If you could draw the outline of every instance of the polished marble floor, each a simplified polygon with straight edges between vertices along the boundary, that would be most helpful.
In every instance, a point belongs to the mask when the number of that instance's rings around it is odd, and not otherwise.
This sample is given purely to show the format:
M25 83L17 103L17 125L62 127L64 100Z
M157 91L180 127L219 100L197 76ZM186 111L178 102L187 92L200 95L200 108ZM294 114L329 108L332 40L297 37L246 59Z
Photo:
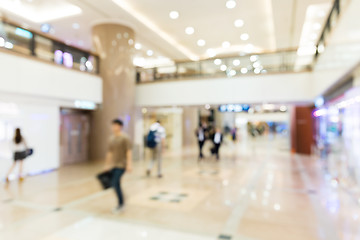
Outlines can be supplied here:
M8 185L2 184L0 188L0 240L123 240L149 239L154 240L215 240L220 239L243 240L349 240L360 239L360 204L347 190L343 189L324 173L316 157L292 155L284 147L284 141L263 139L235 145L228 143L222 150L222 160L218 162L209 158L198 164L195 150L187 149L180 153L167 153L164 158L164 178L145 177L146 161L139 161L134 163L134 172L125 176L123 182L127 205L124 212L117 215L110 213L116 202L112 190L102 191L94 176L102 170L102 164L96 163L69 166L47 174L27 178L23 183L12 182Z

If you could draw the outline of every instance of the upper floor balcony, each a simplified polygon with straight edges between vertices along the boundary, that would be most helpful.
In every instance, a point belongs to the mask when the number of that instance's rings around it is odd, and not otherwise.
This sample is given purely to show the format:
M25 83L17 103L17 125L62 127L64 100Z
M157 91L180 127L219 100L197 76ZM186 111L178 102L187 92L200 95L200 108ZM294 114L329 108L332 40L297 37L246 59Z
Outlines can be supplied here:
M309 43L300 44L299 48L278 50L272 52L252 53L250 48L247 54L243 52L229 56L214 56L210 58L197 61L179 61L172 64L148 68L137 68L137 83L157 82L165 80L175 80L221 78L231 78L244 76L287 73L295 73L308 72L313 70L321 54L326 51L327 42L331 32L337 24L341 11L349 4L349 0L335 0L332 6L316 44Z
M21 27L14 23L0 19L0 50L5 52L18 54L32 58L32 59L55 64L66 68L80 71L93 74L98 74L99 64L99 57L94 53L77 48L66 44L51 37L51 35L32 31Z

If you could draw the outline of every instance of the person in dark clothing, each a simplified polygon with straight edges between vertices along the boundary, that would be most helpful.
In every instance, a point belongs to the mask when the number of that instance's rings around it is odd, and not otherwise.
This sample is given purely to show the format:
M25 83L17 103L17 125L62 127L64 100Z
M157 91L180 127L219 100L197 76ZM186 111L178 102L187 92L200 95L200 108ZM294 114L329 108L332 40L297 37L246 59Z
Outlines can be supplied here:
M199 161L203 159L204 158L203 151L203 147L206 140L206 124L204 123L199 126L200 127L196 130L196 134L199 145L199 157L198 159Z
M219 152L223 139L223 134L221 132L220 128L216 128L216 130L212 137L212 140L214 144L214 147L212 149L212 154L215 155L217 160L221 159L220 158Z

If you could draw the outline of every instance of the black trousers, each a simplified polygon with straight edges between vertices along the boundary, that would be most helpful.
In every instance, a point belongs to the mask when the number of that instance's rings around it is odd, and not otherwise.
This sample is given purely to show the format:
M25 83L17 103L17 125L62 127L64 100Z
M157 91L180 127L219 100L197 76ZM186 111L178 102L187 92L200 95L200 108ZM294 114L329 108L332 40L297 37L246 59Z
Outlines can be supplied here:
M125 172L125 169L121 168L116 168L112 169L112 185L114 189L118 199L118 202L119 206L123 206L124 204L124 199L122 190L121 185L121 178Z
M203 148L205 141L198 141L199 145L199 158L203 158L204 157L203 152Z
M219 160L220 156L219 157L219 152L221 144L214 144L214 154L216 155L216 159Z

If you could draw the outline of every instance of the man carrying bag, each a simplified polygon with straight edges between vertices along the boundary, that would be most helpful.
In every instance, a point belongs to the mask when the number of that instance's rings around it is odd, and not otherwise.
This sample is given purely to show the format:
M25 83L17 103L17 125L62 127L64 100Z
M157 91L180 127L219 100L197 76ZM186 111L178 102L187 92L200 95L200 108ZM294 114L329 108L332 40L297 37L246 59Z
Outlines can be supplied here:
M113 211L113 213L118 213L122 211L124 207L124 199L122 190L121 185L121 179L124 173L132 171L132 155L130 139L126 134L122 132L123 127L123 123L120 119L116 119L112 121L112 130L113 134L109 141L109 145L105 163L105 172L97 176L100 181L102 185L105 189L113 187L117 196L118 200L118 205Z

